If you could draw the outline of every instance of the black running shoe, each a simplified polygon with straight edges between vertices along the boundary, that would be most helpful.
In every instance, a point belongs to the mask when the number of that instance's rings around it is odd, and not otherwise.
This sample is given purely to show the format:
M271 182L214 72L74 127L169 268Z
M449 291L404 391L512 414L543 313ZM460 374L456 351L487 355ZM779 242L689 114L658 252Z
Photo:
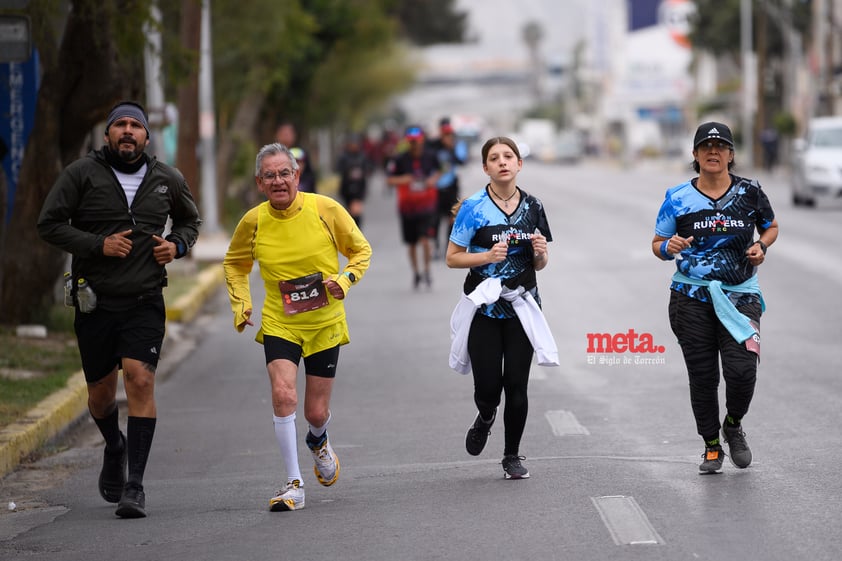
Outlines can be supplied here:
M752 460L752 453L746 441L741 425L733 426L727 426L724 422L722 428L723 440L728 444L729 450L729 456L732 464L741 469L748 467Z
M107 502L114 503L119 502L126 482L127 448L126 437L120 432L122 448L119 452L110 453L107 449L104 452L103 464L99 478L98 485L99 491L101 495Z
M510 455L506 455L501 462L504 470L504 475L505 479L526 479L530 477L530 475L526 467L520 462L526 458L522 456Z
M480 414L477 415L472 425L468 430L466 436L466 450L470 455L477 456L482 452L487 442L491 427L496 417L496 410L490 421L483 421Z
M115 514L119 517L124 518L141 518L146 517L145 504L145 494L142 485L136 483L129 482L125 486Z
M725 453L719 444L712 446L707 446L702 456L703 461L699 466L699 470L700 474L714 474L721 473Z

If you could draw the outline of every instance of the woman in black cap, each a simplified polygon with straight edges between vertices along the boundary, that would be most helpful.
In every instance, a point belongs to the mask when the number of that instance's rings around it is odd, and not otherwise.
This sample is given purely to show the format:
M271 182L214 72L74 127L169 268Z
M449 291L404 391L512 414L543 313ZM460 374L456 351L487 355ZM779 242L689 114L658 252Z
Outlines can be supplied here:
M729 127L719 122L707 122L697 128L693 148L693 168L699 176L667 190L658 214L652 246L653 253L662 260L675 260L676 271L672 278L669 313L671 327L681 347L689 377L691 403L699 435L705 440L705 451L698 471L703 474L721 472L724 455L719 434L728 445L731 462L738 468L747 468L753 458L740 423L748 410L754 392L760 348L759 321L765 307L757 278L757 267L764 262L767 249L778 237L778 225L770 204L758 181L730 174L734 164L734 141ZM726 415L720 425L718 389L720 377L719 361L726 387Z

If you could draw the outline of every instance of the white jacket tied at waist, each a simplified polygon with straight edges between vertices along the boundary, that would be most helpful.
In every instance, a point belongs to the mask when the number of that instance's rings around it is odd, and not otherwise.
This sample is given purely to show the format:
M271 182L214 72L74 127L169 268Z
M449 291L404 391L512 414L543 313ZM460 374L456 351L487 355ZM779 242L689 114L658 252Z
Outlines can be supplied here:
M450 322L451 332L451 348L449 360L449 367L462 374L468 374L472 369L467 347L468 336L473 318L480 305L494 303L501 297L512 303L513 307L536 354L539 366L558 366L558 351L550 329L540 308L532 295L521 286L514 289L503 287L499 278L488 278L483 281L468 295L463 294L453 311Z

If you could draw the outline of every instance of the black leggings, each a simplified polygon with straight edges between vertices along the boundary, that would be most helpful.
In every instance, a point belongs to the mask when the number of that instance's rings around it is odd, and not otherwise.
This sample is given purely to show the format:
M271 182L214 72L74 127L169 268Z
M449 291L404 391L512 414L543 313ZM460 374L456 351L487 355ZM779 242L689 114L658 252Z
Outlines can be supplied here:
M527 386L534 350L518 318L496 319L477 313L472 322L468 339L468 351L472 366L474 381L474 400L480 414L486 419L490 418L501 401L501 394L505 391L504 426L505 436L504 455L518 455L520 442L525 426L528 410Z
M703 302L672 290L669 306L669 317L672 330L676 336L683 352L689 379L691 403L699 435L706 439L714 438L719 434L720 424L718 390L720 378L720 359L722 364L722 374L726 387L726 413L740 420L748 411L755 390L758 356L733 338L716 316L712 303ZM761 309L759 302L738 307L740 312L759 324Z

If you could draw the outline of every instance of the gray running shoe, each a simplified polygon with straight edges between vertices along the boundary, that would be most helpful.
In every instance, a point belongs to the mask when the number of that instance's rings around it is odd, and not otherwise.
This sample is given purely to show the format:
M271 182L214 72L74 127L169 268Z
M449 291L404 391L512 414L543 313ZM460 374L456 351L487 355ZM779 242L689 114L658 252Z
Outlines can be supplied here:
M522 465L521 461L526 459L522 456L510 455L506 455L501 462L504 470L504 475L505 479L526 479L531 476L525 466Z
M700 474L714 474L721 473L725 453L719 444L714 446L707 446L702 456L703 461L699 466L699 470Z
M741 469L748 467L752 460L752 453L746 441L745 435L740 424L731 428L723 423L722 429L723 439L728 445L729 449L729 456L732 464Z

